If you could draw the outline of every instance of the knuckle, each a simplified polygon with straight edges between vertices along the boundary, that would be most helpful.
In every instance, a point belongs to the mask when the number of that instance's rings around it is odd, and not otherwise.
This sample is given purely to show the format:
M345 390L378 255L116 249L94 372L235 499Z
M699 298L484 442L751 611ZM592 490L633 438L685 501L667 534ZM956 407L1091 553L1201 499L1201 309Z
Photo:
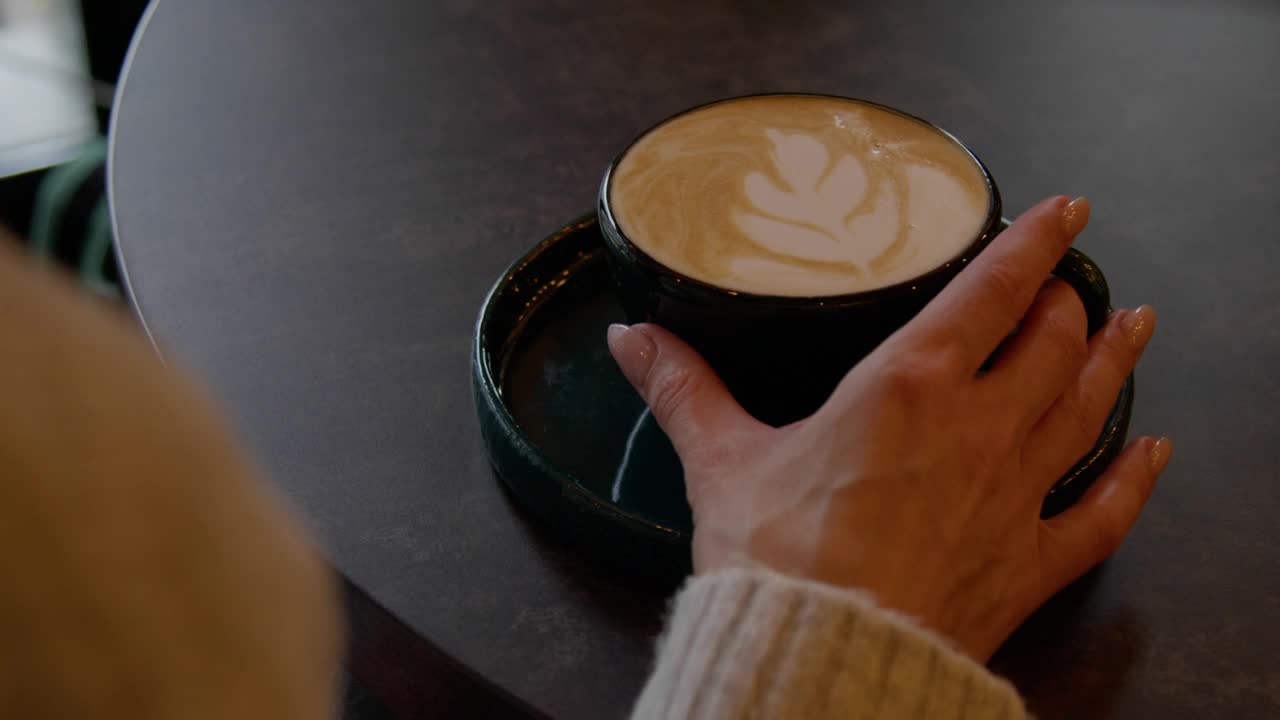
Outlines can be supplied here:
M956 336L951 336L940 341L930 350L929 370L935 372L940 376L951 376L966 366L966 359L971 348L964 337Z
M942 373L939 362L918 356L897 357L885 366L881 374L880 383L883 388L894 395L910 397L929 391L934 387Z
M1048 326L1048 336L1054 344L1054 348L1067 366L1077 369L1083 367L1090 355L1083 320L1083 309L1081 308L1079 321L1069 312L1052 312L1046 319Z
M1109 323L1100 345L1100 357L1116 375L1122 377L1132 370L1138 359L1138 353L1134 350L1121 329L1114 323Z
M1093 550L1096 557L1100 560L1109 557L1119 549L1126 535L1125 529L1109 517L1105 517L1102 521L1096 524L1092 536Z
M729 466L738 455L737 448L730 443L713 438L700 444L697 449L699 462L699 466L713 471Z
M995 295L1001 306L1007 308L1018 308L1026 284L1018 270L1006 262L992 262L985 266L982 276L982 284Z
M1062 323L1082 337L1088 334L1088 320L1084 302L1074 288L1068 283L1057 278L1050 278L1049 283L1052 289L1052 304Z
M649 376L645 393L646 401L654 415L659 419L666 419L674 416L697 391L699 382L696 374L686 368L669 366L655 369Z
M1050 276L1042 286L1042 294L1045 302L1056 306L1067 304L1073 299L1077 299L1074 291L1069 283L1055 276Z
M1062 409L1067 418L1067 426L1073 446L1085 449L1094 441L1094 408L1097 402L1091 392L1083 388L1079 388L1074 391L1065 395Z

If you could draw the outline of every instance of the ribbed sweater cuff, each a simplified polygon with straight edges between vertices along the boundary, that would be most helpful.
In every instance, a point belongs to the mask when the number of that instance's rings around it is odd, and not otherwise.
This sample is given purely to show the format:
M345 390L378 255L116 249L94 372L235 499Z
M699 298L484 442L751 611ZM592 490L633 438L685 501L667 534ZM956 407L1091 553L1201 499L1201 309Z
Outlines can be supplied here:
M877 607L867 594L803 580L760 569L733 569L691 579L677 596L659 649L655 668L635 707L634 718L687 718L701 720L740 718L1022 718L1027 715L1015 688L903 616Z

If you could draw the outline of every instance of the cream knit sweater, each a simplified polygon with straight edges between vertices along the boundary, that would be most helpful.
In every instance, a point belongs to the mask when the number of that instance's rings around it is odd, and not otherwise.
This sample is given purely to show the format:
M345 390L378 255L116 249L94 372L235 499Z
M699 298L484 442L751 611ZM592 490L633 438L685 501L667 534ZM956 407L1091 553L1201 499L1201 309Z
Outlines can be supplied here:
M745 718L885 718L1010 719L1027 717L1019 695L1009 684L904 617L877 607L866 594L784 576L770 571L733 569L691 579L678 595L659 646L656 665L634 709L633 720L665 719L722 720Z

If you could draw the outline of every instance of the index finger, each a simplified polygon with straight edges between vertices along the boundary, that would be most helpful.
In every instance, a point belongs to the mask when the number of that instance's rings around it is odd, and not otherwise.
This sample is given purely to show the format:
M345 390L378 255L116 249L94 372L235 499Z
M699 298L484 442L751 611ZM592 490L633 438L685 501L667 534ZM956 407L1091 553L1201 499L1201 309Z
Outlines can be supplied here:
M1024 316L1042 285L1089 218L1089 203L1084 197L1071 200L1064 196L1055 196L1042 201L1025 212L1008 228L1002 232L963 270L929 304L904 330L908 340L956 352L964 374L973 375Z

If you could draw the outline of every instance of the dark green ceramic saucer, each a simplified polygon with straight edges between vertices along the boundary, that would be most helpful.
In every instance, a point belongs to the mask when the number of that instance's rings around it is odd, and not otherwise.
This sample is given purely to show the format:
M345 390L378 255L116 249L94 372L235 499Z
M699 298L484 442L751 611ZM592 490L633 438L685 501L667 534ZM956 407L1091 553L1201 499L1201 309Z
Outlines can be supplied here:
M605 342L607 324L624 320L622 308L615 301L599 229L593 214L564 227L535 246L504 273L486 298L477 326L472 359L473 389L484 441L497 474L521 502L547 523L597 554L636 570L679 573L688 567L692 520L685 498L681 468L671 446L610 358ZM1061 480L1046 499L1045 514L1052 514L1073 503L1123 446L1131 412L1134 380L1129 378L1094 449Z

